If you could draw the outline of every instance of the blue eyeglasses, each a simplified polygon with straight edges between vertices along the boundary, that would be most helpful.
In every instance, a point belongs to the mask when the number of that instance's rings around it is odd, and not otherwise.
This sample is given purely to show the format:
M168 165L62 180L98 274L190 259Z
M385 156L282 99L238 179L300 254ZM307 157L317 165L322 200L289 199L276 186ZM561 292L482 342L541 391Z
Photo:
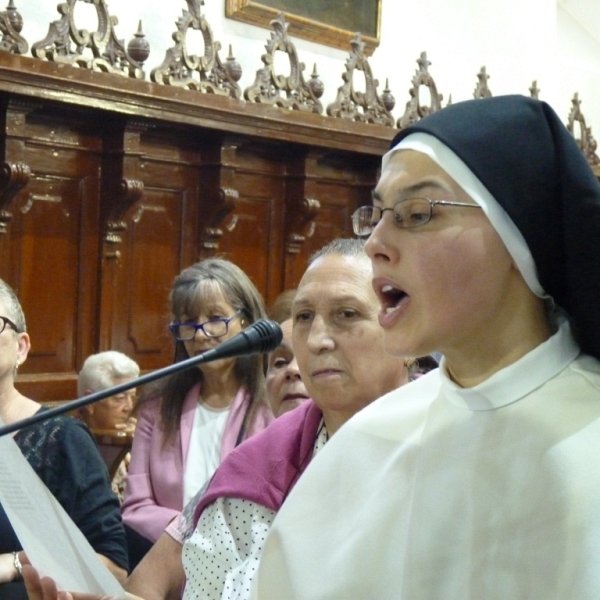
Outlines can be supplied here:
M194 323L183 323L175 322L170 324L169 328L172 334L177 341L187 341L195 338L197 330L202 330L205 335L210 338L216 338L221 337L227 334L230 322L242 314L241 309L228 318L214 318L200 324Z

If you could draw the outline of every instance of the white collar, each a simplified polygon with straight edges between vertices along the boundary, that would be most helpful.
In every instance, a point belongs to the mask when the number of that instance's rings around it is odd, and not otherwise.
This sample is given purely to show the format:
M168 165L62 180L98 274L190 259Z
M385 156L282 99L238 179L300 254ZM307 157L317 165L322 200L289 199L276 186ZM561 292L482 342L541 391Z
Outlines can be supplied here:
M573 337L568 321L562 318L559 323L558 332L514 363L499 371L483 382L473 388L461 388L448 377L444 358L441 363L439 373L441 380L441 395L454 405L474 411L483 411L496 409L518 401L556 375L570 364L580 354L580 349Z

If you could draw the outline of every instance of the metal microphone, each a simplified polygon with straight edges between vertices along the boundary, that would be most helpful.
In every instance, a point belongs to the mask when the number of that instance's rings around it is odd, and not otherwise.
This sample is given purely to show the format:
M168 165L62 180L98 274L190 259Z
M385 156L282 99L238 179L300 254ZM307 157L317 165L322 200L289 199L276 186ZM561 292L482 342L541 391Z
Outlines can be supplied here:
M216 347L201 354L168 366L135 379L60 405L49 410L37 413L30 417L0 428L0 436L4 435L107 398L175 373L205 363L227 358L266 353L272 351L278 347L282 340L283 335L280 326L273 321L262 319L251 325L230 339Z

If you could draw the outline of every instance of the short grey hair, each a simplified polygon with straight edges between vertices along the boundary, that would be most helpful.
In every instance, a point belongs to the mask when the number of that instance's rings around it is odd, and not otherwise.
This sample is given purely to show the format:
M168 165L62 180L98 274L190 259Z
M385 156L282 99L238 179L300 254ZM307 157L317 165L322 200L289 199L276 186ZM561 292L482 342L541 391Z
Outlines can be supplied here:
M139 377L140 369L136 362L121 352L115 351L105 351L90 356L86 359L78 376L77 387L78 397L85 395L86 391L97 392L108 388L114 385L114 379L119 378L135 379Z
M364 247L365 243L365 240L357 238L336 238L314 253L309 259L308 264L310 265L318 259L327 255L339 255L349 257L363 257L368 258Z
M6 309L9 314L3 315L11 319L17 327L19 333L26 332L26 323L24 314L20 303L14 291L4 280L0 279L0 301L4 302Z

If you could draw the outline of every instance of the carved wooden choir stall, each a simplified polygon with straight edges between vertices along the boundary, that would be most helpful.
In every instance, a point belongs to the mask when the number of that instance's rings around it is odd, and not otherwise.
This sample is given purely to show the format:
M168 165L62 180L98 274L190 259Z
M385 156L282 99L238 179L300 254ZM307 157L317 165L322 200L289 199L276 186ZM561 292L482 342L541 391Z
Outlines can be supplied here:
M87 355L110 348L127 353L145 370L154 370L172 362L172 346L168 333L168 291L177 272L204 256L225 255L247 272L269 303L283 290L297 285L311 253L336 236L351 236L350 216L357 206L369 203L382 156L397 130L441 107L441 98L429 73L426 54L421 55L404 114L395 122L391 113L395 101L387 85L380 96L359 33L349 43L349 58L339 71L343 82L333 103L322 109L323 86L315 66L307 79L282 14L275 21L253 84L244 90L240 88L241 69L229 47L226 59L220 57L221 46L201 12L201 0L187 0L165 60L146 77L144 64L150 50L141 26L127 46L115 34L116 18L110 15L104 0L94 0L100 29L93 33L77 29L74 19L74 0L59 5L60 18L50 24L46 38L31 45L21 36L22 20L12 0L0 18L0 276L16 289L24 308L33 347L29 359L20 369L17 385L26 396L45 401L73 399L77 372ZM589 162L596 160L595 143L577 106L568 123L579 123ZM200 33L204 42L204 56L190 54L185 35L192 30ZM274 67L276 52L287 54L290 73L281 76ZM422 86L429 87L431 106L422 106L418 98ZM356 72L366 88L359 93L352 82ZM489 93L485 76L476 97Z

